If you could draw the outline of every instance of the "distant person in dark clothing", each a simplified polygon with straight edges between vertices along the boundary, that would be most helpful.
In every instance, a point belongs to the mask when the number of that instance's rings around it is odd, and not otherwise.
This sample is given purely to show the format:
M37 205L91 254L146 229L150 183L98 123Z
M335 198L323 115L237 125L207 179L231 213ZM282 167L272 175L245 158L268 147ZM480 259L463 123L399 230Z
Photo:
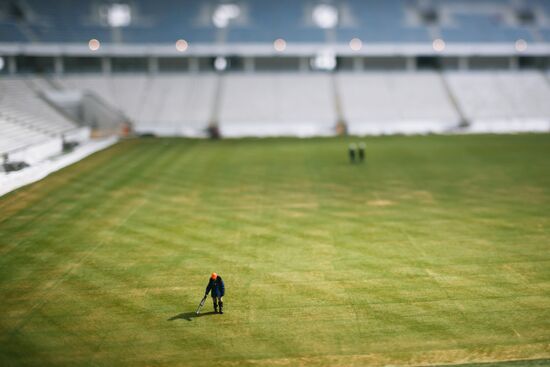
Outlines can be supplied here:
M223 315L223 301L222 297L224 296L225 290L224 283L221 277L217 273L212 273L205 291L205 295L206 297L211 290L211 295L213 300L213 304L215 312L218 313L218 305L219 307L219 313Z
M357 147L356 144L352 143L348 145L348 152L349 158L351 163L354 163L356 158L356 151Z
M359 161L362 162L363 162L365 158L365 154L366 144L363 142L362 142L358 144L358 151Z

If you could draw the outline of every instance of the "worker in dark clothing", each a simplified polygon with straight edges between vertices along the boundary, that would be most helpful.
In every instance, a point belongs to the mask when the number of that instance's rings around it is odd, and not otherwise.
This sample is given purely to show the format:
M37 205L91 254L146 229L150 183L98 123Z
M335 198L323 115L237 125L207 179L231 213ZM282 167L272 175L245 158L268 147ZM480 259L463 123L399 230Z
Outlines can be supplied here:
M358 144L358 150L359 162L363 162L365 158L365 154L366 144L363 142L362 142Z
M352 143L348 145L348 152L349 158L351 163L354 163L356 158L356 151L357 147L356 144Z
M205 298L211 290L211 297L212 295L214 309L217 314L218 310L218 304L219 306L219 313L223 315L223 301L222 296L223 298L225 292L225 288L224 283L221 277L217 273L212 273L205 291Z

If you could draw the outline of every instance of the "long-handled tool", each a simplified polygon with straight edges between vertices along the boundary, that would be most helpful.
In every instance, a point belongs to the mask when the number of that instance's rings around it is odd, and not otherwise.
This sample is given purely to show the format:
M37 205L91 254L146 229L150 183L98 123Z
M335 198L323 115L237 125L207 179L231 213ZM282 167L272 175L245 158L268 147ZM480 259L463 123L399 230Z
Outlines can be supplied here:
M200 311L204 305L207 298L207 295L205 295L201 301L196 311L196 315L199 315Z

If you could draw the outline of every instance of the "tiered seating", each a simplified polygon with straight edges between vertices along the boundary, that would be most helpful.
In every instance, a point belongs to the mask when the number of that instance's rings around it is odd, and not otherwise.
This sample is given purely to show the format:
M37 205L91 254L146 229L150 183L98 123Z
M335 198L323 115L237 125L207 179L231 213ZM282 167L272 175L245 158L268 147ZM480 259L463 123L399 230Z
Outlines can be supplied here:
M90 38L95 38L107 41L111 41L111 33L109 28L103 27L97 24L92 24L84 19L92 19L91 10L93 8L91 0L69 1L56 1L28 0L26 2L33 11L33 15L39 20L35 22L31 22L31 28L39 40L43 42L87 42Z
M125 114L137 122L141 118L144 105L144 101L148 80L146 75L142 74L140 75L119 75L111 77L92 75L59 77L54 79L56 82L69 89L87 90L93 92L98 96L120 110Z
M2 154L17 150L46 140L50 138L47 134L30 128L17 122L17 120L8 118L3 112L0 115L0 154Z
M407 25L405 13L406 2L402 0L386 0L382 1L374 0L354 0L349 2L350 11L356 23L352 26L345 26L338 28L337 32L338 40L342 42L347 42L354 37L358 37L365 42L430 42L431 40L427 28L420 26L412 27Z
M198 0L187 1L167 0L160 2L141 0L130 1L134 15L133 22L127 27L114 30L98 22L97 6L108 4L91 0L61 1L25 0L25 4L32 10L33 17L27 26L33 38L23 34L12 19L0 17L0 41L13 42L39 41L44 42L85 42L92 38L97 38L104 42L147 43L173 43L176 39L184 38L193 43L214 43L222 32L214 27L211 18L214 7L223 1L206 2ZM241 6L242 17L228 25L226 41L242 43L253 42L271 42L280 36L290 42L326 42L326 32L315 25L311 18L312 7L319 2L288 0L242 0L235 3ZM339 9L341 22L336 31L338 41L347 43L352 37L359 37L365 42L389 42L393 43L430 42L431 38L427 27L411 20L411 10L418 4L405 0L351 0L330 2ZM457 0L449 1L439 0L435 5L459 10L446 13L452 18L442 25L441 34L448 42L512 42L521 38L531 42L536 41L528 27L515 26L507 18L506 13L513 17L514 3L488 0ZM550 11L547 0L531 0L523 2L539 13L546 12L546 19ZM548 40L547 26L541 25L537 30ZM475 8L482 11L468 11Z
M314 25L310 21L309 24L304 21L308 18L305 13L304 3L293 0L280 0L276 1L266 0L257 0L245 3L249 12L248 20L247 24L230 26L228 36L228 42L266 42L270 43L277 38L282 38L290 42L325 42L325 34L323 30Z
M461 14L454 17L456 24L453 28L447 27L442 28L442 35L445 40L449 42L508 42L512 43L519 39L523 39L527 41L533 41L533 37L529 29L521 27L512 27L502 24L503 21L493 16L482 14L483 15L473 14Z
M413 133L443 132L459 124L459 117L449 100L440 77L434 72L413 73L401 72L397 73L385 72L360 74L343 74L338 77L343 110L351 133L358 134Z
M3 112L10 113L14 116L19 116L20 122L37 130L42 131L50 135L57 135L69 130L73 129L77 126L57 111L50 105L38 96L30 85L28 80L22 79L0 79L0 103Z
M17 150L16 157L33 162L38 161L43 158L59 152L61 148L62 135L74 133L77 126L58 112L49 104L37 96L33 88L29 85L30 81L26 79L0 79L0 154L9 153L10 158Z
M481 132L530 131L550 131L550 88L548 82L540 72L450 72L445 75L452 91L466 116L472 123L472 130Z
M203 135L211 116L216 84L216 76L208 73L203 75L161 75L149 80L146 94L142 104L141 115L136 117L136 130L143 132L153 132L159 135L175 135L198 136Z
M63 85L92 90L131 117L138 132L152 132L159 135L178 135L197 136L202 135L209 122L217 116L223 136L272 136L281 135L304 136L332 134L337 120L334 93L329 74L261 73L257 74L228 74L221 77L219 113L215 112L215 99L218 76L213 74L140 76L134 75L82 77L69 76L57 80ZM335 75L344 118L351 134L423 133L451 131L460 124L460 116L453 104L440 73L427 71L414 73L406 72L342 73ZM465 116L472 124L472 131L515 131L548 130L550 90L542 74L535 72L452 72L444 75L452 93Z
M70 89L77 89L90 90L98 94L102 98L114 104L115 99L114 92L110 78L106 78L98 75L88 74L90 75L74 75L66 76L60 78L54 77L53 80L64 87Z
M25 36L18 28L16 24L12 23L0 23L0 42L25 42L28 40Z
M122 29L122 37L124 42L133 43L173 43L176 39L183 38L192 43L205 42L214 42L216 31L208 19L199 22L197 19L201 13L201 3L197 1L163 0L162 5L154 1L141 1L137 3L137 8L140 14L148 16L154 15L154 22L149 22L149 24L133 24L126 28Z
M88 90L93 92L129 116L134 123L134 128L139 132L152 132L159 135L178 135L182 134L193 136L200 135L207 125L210 117L212 107L216 77L211 74L202 74L198 75L160 75L153 77L141 75L89 76L69 76L56 78L57 82L68 88Z
M336 117L329 75L277 74L241 75L227 75L224 81L222 102L220 112L220 123L222 134L226 136L267 136L290 135L300 136L321 135L328 135L334 132Z

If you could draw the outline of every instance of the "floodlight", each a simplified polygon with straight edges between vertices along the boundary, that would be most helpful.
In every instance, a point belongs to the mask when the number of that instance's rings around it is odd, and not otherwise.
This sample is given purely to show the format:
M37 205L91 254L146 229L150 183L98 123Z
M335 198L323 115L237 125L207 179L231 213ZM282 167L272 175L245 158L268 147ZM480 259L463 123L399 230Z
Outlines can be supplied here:
M224 28L228 26L231 20L237 18L240 14L240 7L235 4L220 4L215 10L212 16L212 20L214 25L218 28Z
M432 46L435 51L440 52L444 50L446 46L444 40L438 38L433 41Z
M181 52L185 52L186 51L188 47L188 43L187 41L183 39L179 39L178 41L177 39L175 46L177 51Z
M311 61L311 65L313 69L331 71L335 69L337 64L336 57L332 50L326 50L318 53Z
M353 51L357 51L361 50L362 46L362 41L358 38L354 38L349 42L349 46Z
M336 8L330 5L326 4L321 4L316 6L313 10L312 15L314 22L321 28L326 29L333 28L337 25L338 21L338 12Z
M96 39L92 39L88 42L88 46L91 51L97 51L100 47L100 42Z
M286 41L280 37L273 42L273 46L276 51L281 52L285 50L286 48Z
M131 9L128 4L118 3L114 3L108 7L107 12L107 22L109 26L114 27L125 27L131 24Z
M515 43L515 47L516 51L521 52L525 51L527 49L527 45L528 46L526 41L522 39L518 39Z
M218 71L223 71L227 68L228 64L227 58L220 56L214 60L214 68Z

